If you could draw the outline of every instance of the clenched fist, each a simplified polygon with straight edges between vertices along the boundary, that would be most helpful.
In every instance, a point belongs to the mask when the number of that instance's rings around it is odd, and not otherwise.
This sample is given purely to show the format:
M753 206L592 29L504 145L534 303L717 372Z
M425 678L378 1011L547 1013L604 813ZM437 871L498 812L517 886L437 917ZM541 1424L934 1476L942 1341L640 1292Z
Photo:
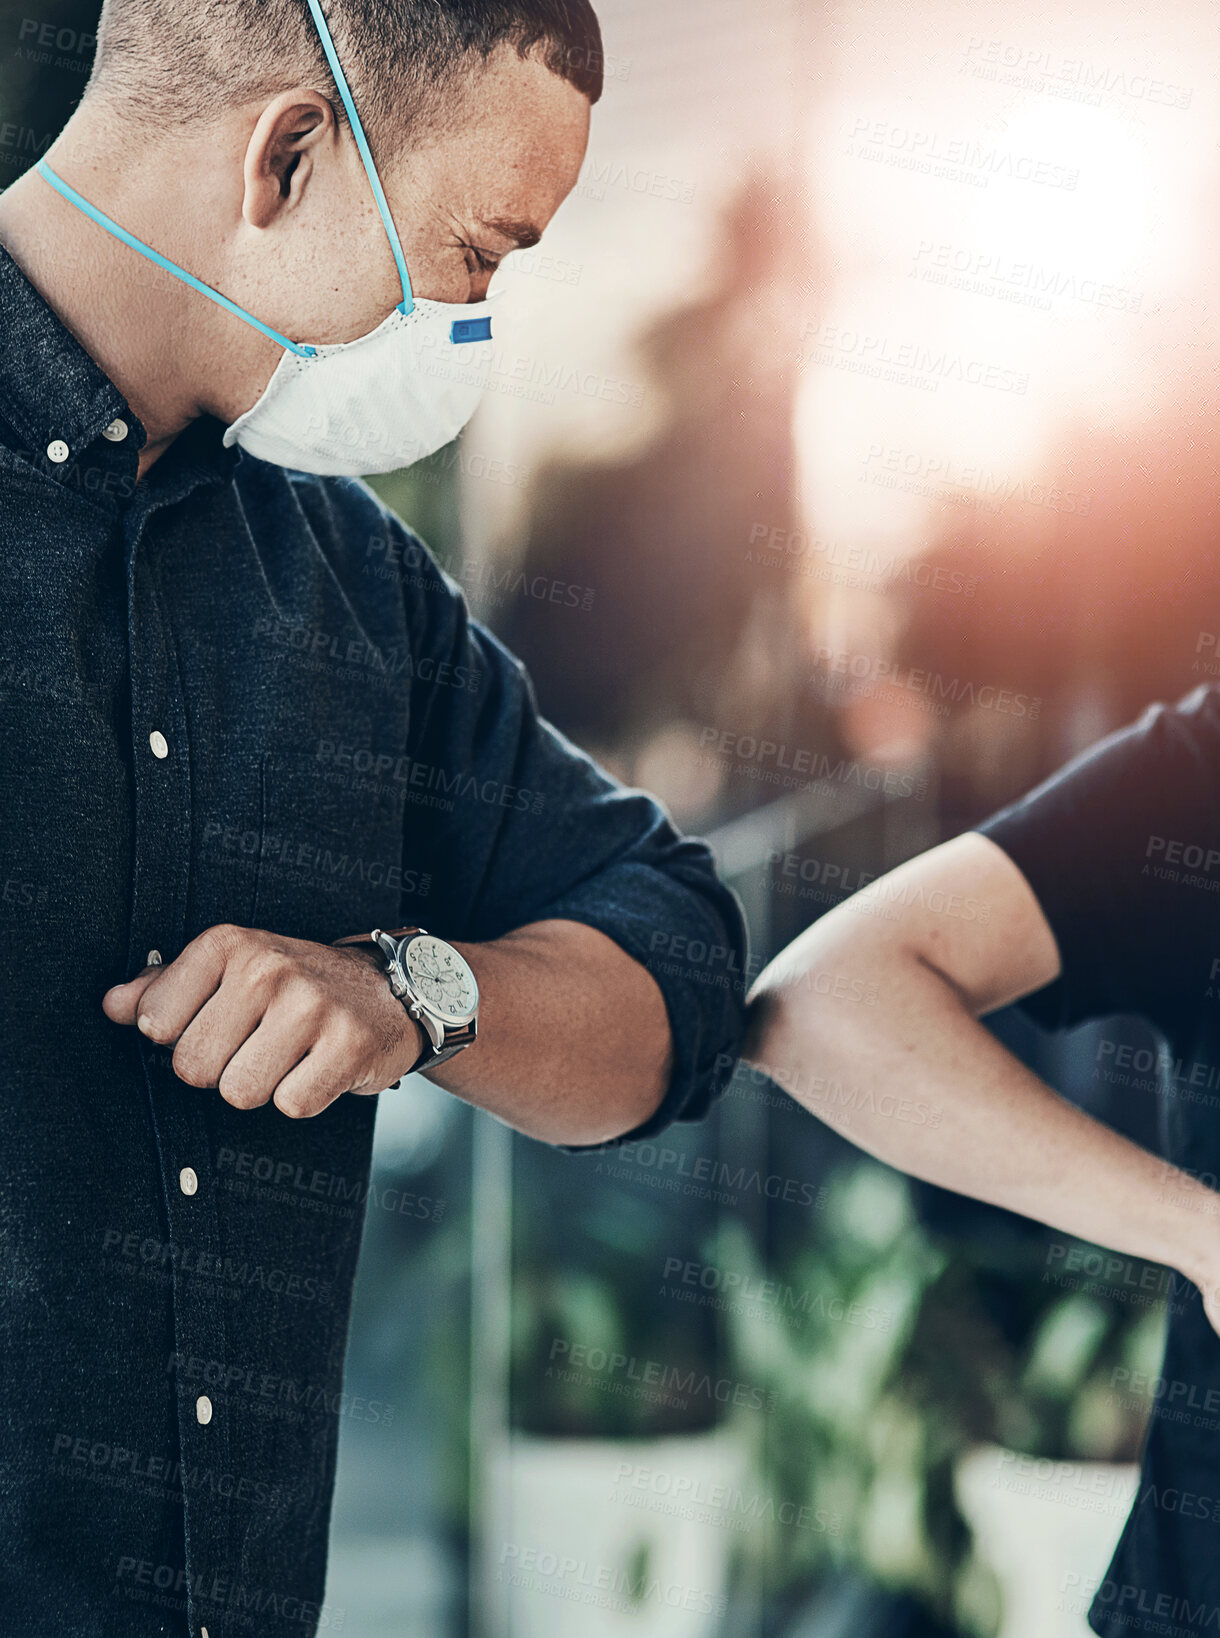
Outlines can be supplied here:
M135 979L106 991L102 1003L105 1014L119 1024L135 1024L152 1042L173 1047L173 1071L190 1086L215 1087L235 1108L250 1109L271 1102L288 1117L316 1116L344 1092L375 1094L401 1079L422 1052L424 1036L390 988L376 952L362 948L339 948L221 923L198 935L170 965L146 967Z

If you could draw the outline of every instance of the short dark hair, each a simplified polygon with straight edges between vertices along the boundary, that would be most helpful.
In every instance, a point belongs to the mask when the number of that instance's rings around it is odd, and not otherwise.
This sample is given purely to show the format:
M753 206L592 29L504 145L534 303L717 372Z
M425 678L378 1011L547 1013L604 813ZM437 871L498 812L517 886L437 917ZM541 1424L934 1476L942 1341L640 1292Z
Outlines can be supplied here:
M419 125L440 121L445 95L468 68L507 44L523 58L535 51L546 66L596 103L605 85L601 30L589 0L323 0L323 9L363 124L391 152ZM98 28L97 57L87 94L119 100L132 120L159 124L216 112L298 84L308 85L330 98L341 122L345 116L306 0L105 0Z

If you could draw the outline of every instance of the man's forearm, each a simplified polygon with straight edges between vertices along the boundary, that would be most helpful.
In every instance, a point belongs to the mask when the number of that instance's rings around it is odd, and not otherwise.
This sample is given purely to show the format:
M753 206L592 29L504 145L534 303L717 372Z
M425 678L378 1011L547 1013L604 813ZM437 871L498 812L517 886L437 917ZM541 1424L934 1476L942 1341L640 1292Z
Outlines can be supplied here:
M1021 1064L970 1012L952 985L936 968L901 951L855 950L833 914L814 927L761 976L754 992L745 1057L768 1071L791 1095L870 1154L925 1180L1010 1209L1094 1243L1174 1267L1202 1286L1215 1286L1220 1275L1220 1196L1072 1106ZM816 992L810 975L833 971L842 996L876 994L875 1006ZM867 981L867 991L851 988L853 974Z
M531 924L489 944L455 944L474 970L481 991L477 1042L428 1076L447 1090L542 1141L579 1145L609 1140L635 1128L655 1112L669 1083L673 1042L663 995L652 976L612 940L592 927L558 920Z

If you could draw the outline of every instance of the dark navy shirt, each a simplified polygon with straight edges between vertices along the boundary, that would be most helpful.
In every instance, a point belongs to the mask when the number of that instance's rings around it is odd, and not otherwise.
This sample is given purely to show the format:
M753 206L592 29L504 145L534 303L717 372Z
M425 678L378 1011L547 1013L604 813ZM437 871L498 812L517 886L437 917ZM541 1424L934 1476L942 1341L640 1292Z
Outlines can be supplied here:
M1158 1097L1165 1157L1215 1188L1220 1184L1220 687L1203 684L1174 705L1154 704L1134 724L1104 739L1025 797L976 827L1008 853L1031 885L1059 945L1061 977L1020 1003L1038 1023L1055 1030L1116 1013L1143 1017L1159 1034L1157 1047L1134 1051L1104 1037L1098 1047L1101 1070ZM1220 1345L1193 1284L1173 1274L1168 1283L1168 1329L1164 1362L1153 1380L1117 1379L1115 1392L1151 1399L1152 1411L1134 1503L1110 1568L1082 1566L1075 1590L1091 1596L1090 1625L1106 1638L1159 1633L1195 1638L1220 1631ZM1200 1234L1217 1230L1200 1220Z
M651 798L620 787L540 718L522 666L469 616L458 588L363 484L290 474L223 447L217 422L197 421L136 486L144 430L118 391L0 251L0 760L1 1157L0 1174L0 1632L73 1638L200 1633L306 1637L330 1623L321 1605L345 1343L378 1099L345 1095L315 1120L291 1121L271 1106L245 1113L175 1078L169 1052L103 1017L102 992L222 921L324 942L379 925L421 924L445 938L482 942L546 917L598 927L657 976L675 1039L672 1085L646 1131L705 1113L740 1042L745 931L704 843L680 837Z

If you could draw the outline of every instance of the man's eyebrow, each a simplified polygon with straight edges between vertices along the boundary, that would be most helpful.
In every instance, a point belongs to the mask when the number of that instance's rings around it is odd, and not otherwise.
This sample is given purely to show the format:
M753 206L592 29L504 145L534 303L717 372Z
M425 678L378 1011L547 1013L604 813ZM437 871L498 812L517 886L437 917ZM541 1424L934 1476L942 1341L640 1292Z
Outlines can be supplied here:
M517 249L529 248L539 243L542 236L541 232L533 222L510 218L495 217L480 221L480 225L489 228L515 242Z

